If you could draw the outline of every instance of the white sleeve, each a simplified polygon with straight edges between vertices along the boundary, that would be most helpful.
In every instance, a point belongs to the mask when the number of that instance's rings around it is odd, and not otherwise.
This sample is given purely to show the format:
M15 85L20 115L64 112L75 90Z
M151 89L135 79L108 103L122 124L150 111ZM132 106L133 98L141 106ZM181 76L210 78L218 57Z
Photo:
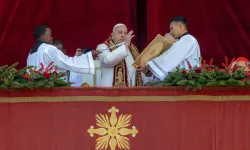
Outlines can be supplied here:
M81 54L83 55L79 56L70 57L66 55L62 52L56 48L52 47L51 46L48 50L47 52L46 50L45 59L47 59L51 62L52 61L59 67L63 69L78 73L89 74L94 74L95 70L94 68L94 64L93 60L92 53L90 52L86 54Z
M106 49L108 48L105 44L101 44L99 45L98 45L96 49L101 51L101 52L98 57L99 57L100 62L102 67L110 68L113 67L119 63L128 55L127 50L127 49L124 44L120 46L115 50L111 52L111 51Z
M172 48L165 52L161 55L160 56L155 58L147 63L149 66L149 70L158 78L162 80L168 75L168 73L172 71L189 56L194 54L195 53L195 49L194 48L195 44L191 38L189 37L183 37L183 39L182 39L176 43L175 44Z

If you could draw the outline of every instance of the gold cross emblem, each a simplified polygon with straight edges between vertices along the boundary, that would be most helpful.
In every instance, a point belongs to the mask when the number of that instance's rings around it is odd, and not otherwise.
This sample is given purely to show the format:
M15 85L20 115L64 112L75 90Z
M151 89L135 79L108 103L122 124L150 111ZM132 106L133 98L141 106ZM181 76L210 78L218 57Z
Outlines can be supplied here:
M118 119L117 118L117 113L120 111L113 106L110 110L109 108L109 113L111 113L110 118L109 118L107 114L103 115L104 114L97 114L96 117L96 125L100 128L95 129L92 125L88 131L88 132L92 138L93 137L95 133L96 134L100 136L100 137L96 139L96 145L95 149L98 150L104 149L106 150L108 148L108 144L110 146L111 150L115 150L117 146L121 149L129 150L130 149L129 138L125 136L131 134L134 138L138 132L138 131L133 125L132 129L127 128L130 126L130 122L132 115L128 114L123 115L123 114L120 115Z

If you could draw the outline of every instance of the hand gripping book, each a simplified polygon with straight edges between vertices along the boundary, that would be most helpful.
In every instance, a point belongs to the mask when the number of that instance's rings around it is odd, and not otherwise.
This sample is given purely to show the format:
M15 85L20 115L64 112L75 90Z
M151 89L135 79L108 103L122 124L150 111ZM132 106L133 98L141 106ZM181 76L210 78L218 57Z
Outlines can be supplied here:
M160 55L170 48L172 45L172 43L168 40L159 34L151 41L151 42L143 51L137 58L132 65L134 67L141 64L141 62L145 63Z

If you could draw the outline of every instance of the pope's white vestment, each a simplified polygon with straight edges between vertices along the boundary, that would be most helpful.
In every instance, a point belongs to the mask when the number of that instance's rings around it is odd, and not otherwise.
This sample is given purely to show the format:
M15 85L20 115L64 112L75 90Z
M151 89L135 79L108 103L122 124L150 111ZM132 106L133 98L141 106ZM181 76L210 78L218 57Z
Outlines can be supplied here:
M99 86L103 86L112 87L113 85L114 80L116 80L114 77L114 67L118 64L125 59L126 66L127 71L126 73L128 86L136 86L136 74L137 76L136 67L135 69L132 65L134 61L134 59L131 53L133 51L128 49L124 44L120 45L119 47L112 51L110 51L109 47L104 43L100 44L99 44L96 49L101 51L100 55L99 53L99 58L102 72L101 75L101 85ZM144 77L146 76L142 73L138 73L141 77L142 81L142 85L146 83L146 82L150 82L151 78L152 77Z

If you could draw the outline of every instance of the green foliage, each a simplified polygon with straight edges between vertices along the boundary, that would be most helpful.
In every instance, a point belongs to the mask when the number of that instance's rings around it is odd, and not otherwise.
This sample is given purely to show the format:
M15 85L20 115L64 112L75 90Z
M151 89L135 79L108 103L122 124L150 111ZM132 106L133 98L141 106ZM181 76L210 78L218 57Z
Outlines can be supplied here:
M155 86L186 86L186 90L192 90L194 91L202 88L202 86L245 86L250 85L250 80L246 72L241 68L233 69L229 67L228 63L224 63L224 69L219 69L219 67L212 65L210 60L210 64L201 64L201 67L197 68L190 69L189 71L182 69L183 70L178 69L174 72L170 72L166 78L162 81L153 83L152 85Z
M12 64L14 65L9 66L5 65L0 67L0 88L48 88L64 86L69 86L72 84L63 80L63 78L67 74L63 73L56 73L56 67L55 69L53 65L53 61L46 69L43 68L39 70L36 70L36 68L31 66L29 67L25 67L19 70L15 69L15 67L19 64L17 63Z

